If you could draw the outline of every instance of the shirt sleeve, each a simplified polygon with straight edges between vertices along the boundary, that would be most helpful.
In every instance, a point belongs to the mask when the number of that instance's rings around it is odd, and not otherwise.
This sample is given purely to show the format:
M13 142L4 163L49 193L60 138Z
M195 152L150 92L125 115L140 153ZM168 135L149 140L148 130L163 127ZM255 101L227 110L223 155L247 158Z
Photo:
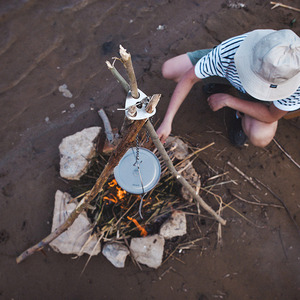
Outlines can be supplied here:
M220 63L220 55L219 51L220 49L220 45L216 47L213 50L203 57L196 63L195 68L195 75L199 78L201 79L213 76L216 76L225 77L224 74L223 69Z
M286 111L294 111L300 109L300 87L298 87L297 91L293 94L287 98L279 100L277 100L273 102L274 106L281 110Z

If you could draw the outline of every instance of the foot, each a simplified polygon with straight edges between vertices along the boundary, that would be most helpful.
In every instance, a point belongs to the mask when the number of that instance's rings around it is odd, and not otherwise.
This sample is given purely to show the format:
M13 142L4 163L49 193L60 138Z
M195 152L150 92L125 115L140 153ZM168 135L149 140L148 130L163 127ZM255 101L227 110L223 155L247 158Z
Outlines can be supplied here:
M247 139L247 137L243 130L242 125L242 120L241 118L237 116L236 112L232 110L232 114L231 119L228 125L228 136L231 143L236 146L240 147L244 145Z

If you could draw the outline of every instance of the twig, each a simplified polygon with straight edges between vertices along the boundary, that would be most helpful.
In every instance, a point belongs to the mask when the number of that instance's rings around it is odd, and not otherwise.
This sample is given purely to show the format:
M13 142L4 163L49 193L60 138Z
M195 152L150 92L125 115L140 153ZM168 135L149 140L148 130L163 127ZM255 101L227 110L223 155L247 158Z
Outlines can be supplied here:
M256 188L259 190L261 190L259 186L253 181L253 179L245 174L235 166L229 161L226 163L241 175L248 181Z
M184 167L179 170L178 171L179 175L180 174L187 169L192 165L194 160L190 161L184 166Z
M169 169L172 175L183 185L187 188L187 189L192 195L195 200L199 202L202 207L208 212L219 222L223 225L225 225L226 221L217 214L210 206L206 204L202 198L198 195L197 195L195 191L183 177L178 174L176 170L165 149L159 139L151 122L146 122L145 126L154 144L158 150ZM122 75L118 74L113 72L114 76L120 76ZM150 101L148 105L149 107L150 105Z
M103 122L105 130L105 132L107 139L110 143L113 143L114 141L114 134L113 134L111 125L109 120L104 110L102 109L101 108L98 112L99 115Z
M218 224L217 237L217 245L221 247L222 247L223 243L222 232L222 227L220 223Z
M213 176L207 179L207 181L213 180L226 175L230 172L227 171L227 172Z
M124 239L124 241L130 253L130 256L134 264L138 266L141 271L142 271L142 268L138 261L135 259L133 254L132 253L131 248L130 250L130 245L128 243L127 239Z
M300 167L300 166L291 156L291 155L286 152L281 145L277 142L275 138L273 138L274 143L278 146L278 148L292 161L299 169Z
M281 234L280 226L279 225L278 231L279 237L283 251L284 254L286 259L288 259L287 255L283 242Z
M205 186L206 189L209 188L217 186L226 184L231 183L232 183L236 184L235 180L231 180L229 181L221 182L207 186Z
M275 5L270 9L273 9L279 7L279 6L285 8L292 10L294 10L300 12L300 9L290 6L277 2L272 2L271 0L270 4Z
M157 105L161 97L161 94L154 94L151 98L145 110L146 110L147 113L152 113Z
M284 208L284 207L279 205L273 204L259 203L246 200L239 196L231 192L230 192L233 196L240 200L244 202L252 205L263 206L268 206L278 208Z
M256 178L257 182L258 182L264 187L277 199L278 199L285 209L290 219L291 219L295 226L297 230L299 235L300 235L300 229L298 225L292 216L284 201L277 195L265 184Z
M219 222L223 225L225 225L226 221L222 218L207 204L204 201L199 195L197 195L195 191L191 186L185 179L185 178L178 174L178 173L170 159L164 147L160 141L151 122L146 122L145 126L154 144L158 150L166 164L171 174L188 190L195 200L199 202L202 207L209 213Z
M128 93L130 89L130 86L126 81L120 74L112 64L108 61L106 61L107 66L108 68L114 76L122 86L124 90Z
M161 280L162 280L163 277L172 270L172 271L176 272L176 271L172 266L170 267L165 271L158 277L160 281Z
M265 226L261 226L257 225L249 219L245 217L245 216L235 209L229 205L228 206L229 208L235 212L244 219L251 224L256 227L261 229L265 228Z
M137 99L139 96L136 78L132 64L131 56L130 53L127 53L126 49L124 49L120 44L120 48L119 52L122 59L123 64L126 69L129 79L129 81L131 92L132 97Z
M196 242L201 241L205 239L209 239L206 237L200 237L202 238L198 238L194 240L179 244L177 247L178 248L183 249L183 247L187 247L192 246L190 245L195 245ZM186 249L188 248L184 248Z
M177 166L181 164L187 160L194 156L200 152L214 145L215 143L213 142L211 143L210 144L196 150L192 153L187 156L176 165Z

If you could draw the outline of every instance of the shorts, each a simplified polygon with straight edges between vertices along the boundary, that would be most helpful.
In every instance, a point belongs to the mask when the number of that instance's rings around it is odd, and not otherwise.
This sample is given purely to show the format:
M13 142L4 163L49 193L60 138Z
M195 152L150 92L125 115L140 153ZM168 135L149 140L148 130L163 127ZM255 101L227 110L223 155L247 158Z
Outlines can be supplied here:
M200 49L202 50L198 50L191 52L187 52L187 54L189 58L193 65L197 65L196 64L200 58L201 59L204 56L208 54L208 53L212 51L212 49Z

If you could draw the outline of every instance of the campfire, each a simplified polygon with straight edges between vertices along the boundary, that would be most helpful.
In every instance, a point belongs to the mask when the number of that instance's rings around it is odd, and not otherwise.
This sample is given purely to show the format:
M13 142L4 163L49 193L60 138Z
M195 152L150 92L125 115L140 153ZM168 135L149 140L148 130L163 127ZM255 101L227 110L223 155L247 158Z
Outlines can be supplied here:
M130 237L145 237L145 236L158 233L159 229L162 224L171 214L176 209L183 210L194 205L194 204L184 199L180 192L181 188L180 184L173 178L161 159L160 160L162 167L161 177L155 188L149 192L142 198L142 195L129 193L120 187L112 175L103 188L103 189L91 203L93 208L89 211L88 215L93 225L93 234L103 235L103 241L114 240L120 240ZM98 178L102 171L101 169L106 163L104 156L100 155L94 159L89 172L83 176L79 183L73 183L71 191L73 197L80 201L82 199L76 195L80 193L85 196L87 186L92 187L95 178ZM178 165L178 169L183 169L183 163L174 156L178 153L170 143L169 155ZM142 217L139 212L141 208Z
M106 245L110 246L114 243L129 244L132 239L139 238L150 237L161 234L161 227L178 212L187 213L193 215L199 215L199 208L177 181L170 173L163 160L155 149L154 152L158 155L162 170L160 179L156 187L144 195L132 194L126 191L119 186L113 174L105 184L102 190L89 205L88 216L92 225L91 236L96 236L99 244L100 242L105 250ZM166 146L167 153L178 171L185 176L196 189L200 181L200 177L193 167L190 158L197 154L202 149L198 149L192 153L188 152L189 147L181 139L177 138L170 138ZM98 178L107 162L105 155L98 155L92 162L88 173L82 177L80 181L72 184L71 192L73 197L80 201L84 196L89 188L93 186L95 179ZM203 240L203 238L197 239L189 243L191 236L187 237L184 231L185 237L168 240L163 255L166 258L177 249L190 249L199 246L197 243Z
M17 259L18 263L35 252L40 250L63 235L68 234L77 221L83 217L83 223L89 222L85 217L88 216L93 226L87 230L92 233L84 245L96 237L97 239L94 249L99 246L100 242L124 241L125 245L118 250L129 253L128 239L131 239L130 252L136 260L149 266L147 258L152 257L157 260L150 265L156 268L160 265L163 254L155 251L163 249L166 239L176 235L164 235L161 228L166 228L164 221L170 217L170 222L177 222L186 226L185 214L180 212L192 206L197 206L198 215L201 206L215 219L219 222L219 228L227 223L220 214L223 201L219 202L219 212L214 211L202 198L199 194L201 184L200 177L193 168L190 158L197 153L213 144L209 145L190 154L186 151L186 156L181 158L176 155L174 150L182 148L182 141L171 142L169 148L163 146L159 140L152 124L148 119L155 114L156 108L161 96L160 94L155 94L150 98L137 88L137 84L130 55L121 45L120 52L121 60L127 72L129 85L111 63L106 62L109 69L121 84L127 94L125 105L125 115L120 138L114 146L114 132L108 129L105 123L106 141L113 151L107 161L100 152L99 158L95 160L95 168L83 177L90 163L86 164L87 156L86 150L89 149L89 155L94 153L91 137L92 132L97 132L101 129L95 127L84 129L86 135L82 143L84 155L70 158L67 150L65 160L67 166L72 159L77 169L79 161L86 165L73 179L82 178L83 192L72 193L73 199L70 200L71 196L60 192L62 199L61 205L62 209L73 201L75 205L68 214L61 210L56 221L61 217L63 222L53 222L51 234L38 243L21 254ZM138 149L143 144L137 142L138 135L142 128L146 130L152 141L151 148L155 154L145 148L146 152L155 160L159 160L159 174L157 180L158 184L146 190L142 181ZM130 149L134 147L135 140L136 162L142 189L138 192L126 192L121 182L112 178L113 171L119 168L123 159ZM138 250L138 245L148 240L148 245L144 245ZM153 173L145 170L146 175ZM182 160L176 165L176 159ZM120 245L116 243L111 246L116 247ZM182 196L178 193L181 188ZM74 143L73 136L70 141ZM174 221L175 214L178 218ZM76 149L77 144L73 144ZM123 173L124 169L119 172Z

